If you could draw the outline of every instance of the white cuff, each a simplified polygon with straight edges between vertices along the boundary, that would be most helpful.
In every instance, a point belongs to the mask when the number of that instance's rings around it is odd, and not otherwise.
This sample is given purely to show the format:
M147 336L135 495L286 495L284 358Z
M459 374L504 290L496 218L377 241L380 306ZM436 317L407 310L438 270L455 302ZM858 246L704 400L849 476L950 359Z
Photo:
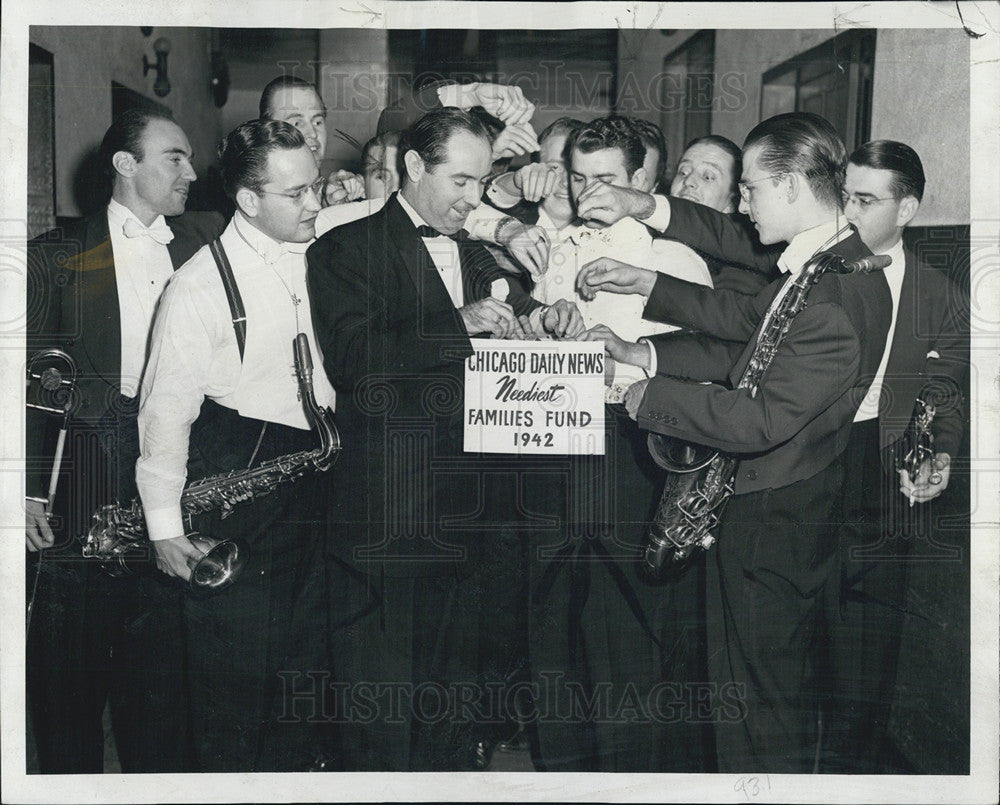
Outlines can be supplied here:
M501 185L508 183L513 187L513 173L509 172L496 177L492 182L486 192L487 197L492 204L502 209L508 209L521 201L521 195L510 191Z
M657 353L651 341L646 338L642 338L638 341L648 346L650 354L650 367L647 371L647 376L651 377L656 375L657 371Z
M666 230L670 223L671 213L669 199L663 195L654 194L655 207L654 212L647 218L641 221L645 225L654 230L662 233Z
M185 531L179 508L150 510L144 508L144 514L147 526L148 537L152 541L156 541L173 538L184 535Z
M462 92L462 85L456 83L442 86L437 89L437 93L439 101L443 107L460 107L460 103Z
M496 209L487 204L483 203L470 213L465 224L465 228L468 232L471 239L492 243L495 243L494 234L498 223L505 218L509 217L506 213Z

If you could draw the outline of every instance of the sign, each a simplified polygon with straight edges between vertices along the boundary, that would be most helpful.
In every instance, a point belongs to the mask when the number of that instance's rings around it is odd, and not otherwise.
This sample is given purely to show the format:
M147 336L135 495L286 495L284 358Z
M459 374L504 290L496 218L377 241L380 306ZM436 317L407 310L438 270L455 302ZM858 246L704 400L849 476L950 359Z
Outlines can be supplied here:
M603 344L571 341L535 341L473 340L474 354L467 359L465 371L465 411L464 448L465 452L604 455L604 385L605 357Z

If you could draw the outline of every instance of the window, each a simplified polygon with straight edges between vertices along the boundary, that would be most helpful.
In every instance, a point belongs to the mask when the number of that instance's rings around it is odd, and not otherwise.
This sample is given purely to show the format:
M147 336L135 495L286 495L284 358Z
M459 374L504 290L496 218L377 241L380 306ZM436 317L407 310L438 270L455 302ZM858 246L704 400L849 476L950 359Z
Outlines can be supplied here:
M871 127L872 83L876 38L875 30L853 30L844 33L769 70L762 77L760 119L764 120L776 114L794 111L812 112L829 120L837 130L850 153L869 139Z

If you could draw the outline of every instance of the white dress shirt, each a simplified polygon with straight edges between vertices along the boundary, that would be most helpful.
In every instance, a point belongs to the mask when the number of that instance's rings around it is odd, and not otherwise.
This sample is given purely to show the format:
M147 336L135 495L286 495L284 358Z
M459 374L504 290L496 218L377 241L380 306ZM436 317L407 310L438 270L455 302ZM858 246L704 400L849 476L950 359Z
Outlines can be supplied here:
M457 243L449 237L443 235L436 237L422 237L423 242L456 309L462 308L464 304L464 296L460 258ZM428 225L400 192L397 197L401 206L416 227Z
M306 284L305 250L310 243L279 243L259 231L238 210L220 239L231 264L244 306L247 320L245 354L241 363L229 305L215 261L207 245L175 273L164 292L153 330L150 357L143 383L139 422L141 456L136 465L136 477L151 540L174 538L184 533L179 502L185 483L190 431L205 397L248 417L304 429L311 427L298 393L292 346L297 332L308 335L315 369L313 379L315 398L321 407L334 405L334 392L322 368L322 359L314 333Z
M112 198L107 209L109 230L114 259L116 284L119 303L120 335L121 393L130 398L138 395L147 352L148 338L157 302L167 282L173 273L173 265L166 245L140 233L130 237L124 233L126 221L133 219L139 231L148 230L129 209ZM167 227L164 217L160 214L149 228Z
M892 300L892 315L885 348L874 379L854 418L854 422L860 422L877 418L879 414L879 401L898 317L901 289L905 272L905 256L902 238L894 246L884 252L892 258L892 262L883 272L888 284Z
M675 326L649 321L642 318L647 298L637 295L623 295L600 290L592 300L582 300L575 288L576 277L582 267L600 257L609 257L702 285L713 286L706 264L694 252L678 244L656 243L643 223L627 217L608 227L595 229L577 223L558 229L541 209L538 224L548 231L551 244L547 271L538 281L532 292L533 297L548 305L561 298L577 304L587 329L603 323L625 341L638 341L641 337L676 330ZM628 385L645 377L646 373L638 367L616 362L612 387L605 398L615 402Z

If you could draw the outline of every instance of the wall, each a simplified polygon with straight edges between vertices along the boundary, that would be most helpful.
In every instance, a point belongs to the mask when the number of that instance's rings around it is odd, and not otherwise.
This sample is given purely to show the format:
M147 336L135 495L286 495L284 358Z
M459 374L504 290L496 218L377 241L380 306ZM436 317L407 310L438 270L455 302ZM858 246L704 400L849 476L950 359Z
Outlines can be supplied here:
M55 93L55 171L57 216L79 216L88 211L80 208L75 182L82 165L97 146L111 122L111 82L115 81L170 108L187 134L195 154L195 167L201 176L214 159L215 146L220 134L220 116L209 95L209 29L179 28L155 28L150 38L144 37L138 27L78 27L32 26L28 40L53 53ZM157 98L152 90L155 74L142 75L142 58L144 54L154 61L153 42L162 35L171 40L171 49L168 59L168 75L172 89L165 98Z
M883 29L878 31L873 82L872 138L896 139L909 143L919 152L927 174L928 190L915 223L924 226L968 223L970 214L969 197L970 177L968 160L953 157L968 154L970 134L969 48L967 36L960 30L911 30ZM759 120L761 77L768 69L833 37L838 32L826 30L717 30L716 35L716 80L712 130L739 143ZM619 34L619 110L660 123L661 100L656 97L656 80L662 70L663 58L692 36L695 31L677 31L666 37L658 31L624 31ZM621 104L625 74L633 71L635 91ZM631 102L637 94L641 102Z

